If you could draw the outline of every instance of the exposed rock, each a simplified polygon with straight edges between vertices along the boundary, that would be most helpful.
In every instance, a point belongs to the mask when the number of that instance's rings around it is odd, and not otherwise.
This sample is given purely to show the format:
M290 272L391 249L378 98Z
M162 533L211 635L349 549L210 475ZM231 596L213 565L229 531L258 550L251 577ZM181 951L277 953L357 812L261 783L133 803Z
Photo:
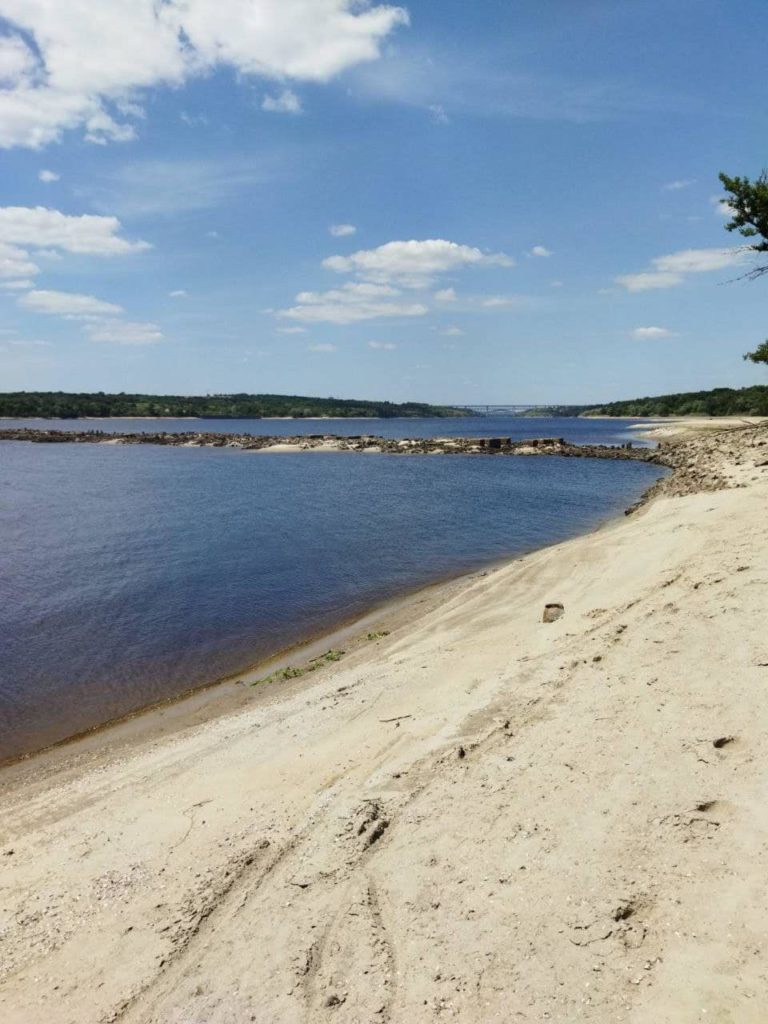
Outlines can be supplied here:
M557 602L552 603L546 603L544 610L542 620L545 623L551 623L556 621L564 615L564 604Z

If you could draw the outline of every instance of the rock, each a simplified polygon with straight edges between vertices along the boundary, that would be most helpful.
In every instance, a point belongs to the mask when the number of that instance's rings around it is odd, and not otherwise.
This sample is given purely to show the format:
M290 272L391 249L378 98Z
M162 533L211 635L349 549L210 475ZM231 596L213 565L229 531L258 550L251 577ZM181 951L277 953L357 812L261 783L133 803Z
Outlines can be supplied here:
M545 604L542 620L545 623L551 623L561 618L564 614L564 604L557 602Z
M716 749L720 749L735 741L733 736L723 736L718 738L713 741L713 745Z

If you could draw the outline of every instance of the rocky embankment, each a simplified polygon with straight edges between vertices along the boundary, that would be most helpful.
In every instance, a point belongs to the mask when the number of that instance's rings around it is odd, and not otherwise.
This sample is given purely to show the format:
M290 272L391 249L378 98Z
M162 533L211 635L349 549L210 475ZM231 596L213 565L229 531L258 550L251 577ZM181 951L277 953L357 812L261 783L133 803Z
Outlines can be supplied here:
M728 428L709 434L703 432L693 437L685 434L662 441L650 460L671 469L672 473L660 480L644 495L639 504L645 504L658 495L678 496L747 486L758 479L759 471L768 465L768 421L736 428Z
M637 448L630 443L623 445L577 445L560 438L513 440L509 437L471 438L430 438L396 439L370 435L343 436L328 434L296 435L290 436L237 434L204 432L108 433L96 430L82 431L67 431L18 428L0 430L0 441L25 441L35 443L86 443L143 444L182 447L211 447L258 451L271 449L308 451L323 450L359 452L377 452L402 455L461 454L529 456L549 455L660 462L659 454L662 449Z

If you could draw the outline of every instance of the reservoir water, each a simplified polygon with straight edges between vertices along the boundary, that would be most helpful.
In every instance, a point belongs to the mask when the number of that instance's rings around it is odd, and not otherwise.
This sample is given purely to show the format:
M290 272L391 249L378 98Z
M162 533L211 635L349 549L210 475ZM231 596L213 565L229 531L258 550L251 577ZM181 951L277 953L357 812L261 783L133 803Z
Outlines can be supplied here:
M0 442L0 760L33 750L151 703L242 670L261 659L353 617L398 594L589 530L629 505L660 475L660 469L640 463L555 458L411 457L348 454L258 454L231 450L94 445L40 445ZM466 420L352 421L247 421L253 433L386 433L390 436L563 436L576 442L621 440L627 427L607 420ZM160 421L163 429L212 429L210 421ZM98 429L139 430L138 421L91 421ZM244 421L219 421L220 430L244 432ZM144 421L146 429L158 430L159 421ZM82 420L60 425L83 429Z

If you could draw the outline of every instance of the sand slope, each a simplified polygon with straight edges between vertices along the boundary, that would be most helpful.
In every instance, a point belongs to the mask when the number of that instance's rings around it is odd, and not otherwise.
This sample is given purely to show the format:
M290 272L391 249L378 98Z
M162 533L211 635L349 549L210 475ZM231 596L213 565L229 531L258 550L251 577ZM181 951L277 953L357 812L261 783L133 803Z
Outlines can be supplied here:
M257 696L246 710L113 755L95 752L84 764L63 753L54 770L13 770L0 797L0 1018L8 1024L120 1021L189 1024L548 1021L761 1024L768 1018L766 875L768 871L768 540L768 431L707 437L708 459L731 489L659 498L639 513L590 536L533 554L472 582L441 605L289 691ZM541 622L543 604L563 601L566 615L552 625Z

